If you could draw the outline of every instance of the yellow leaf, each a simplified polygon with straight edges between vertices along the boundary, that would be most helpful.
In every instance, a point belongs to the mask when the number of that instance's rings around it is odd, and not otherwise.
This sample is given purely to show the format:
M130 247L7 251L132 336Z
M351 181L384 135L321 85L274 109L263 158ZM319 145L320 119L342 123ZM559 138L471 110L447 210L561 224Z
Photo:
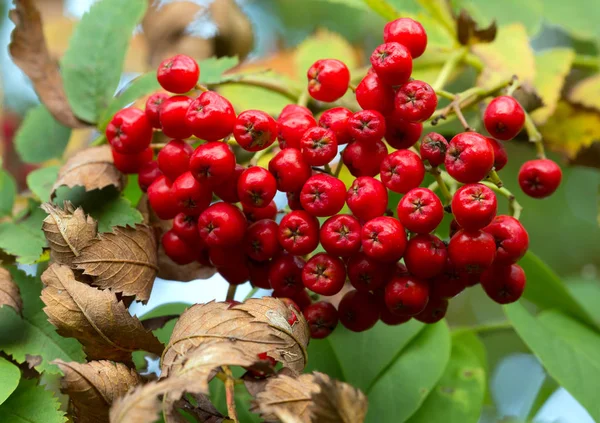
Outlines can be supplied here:
M571 102L576 103L589 108L600 110L600 74L596 74L577 83L568 93L567 97Z

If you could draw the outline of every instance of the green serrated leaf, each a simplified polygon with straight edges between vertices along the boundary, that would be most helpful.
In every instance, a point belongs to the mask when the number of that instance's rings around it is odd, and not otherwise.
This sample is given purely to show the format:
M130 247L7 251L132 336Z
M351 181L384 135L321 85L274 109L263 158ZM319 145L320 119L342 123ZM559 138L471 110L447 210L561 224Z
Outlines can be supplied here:
M0 357L0 375L3 375L0 379L0 405L5 402L8 397L13 393L19 384L21 376L21 371L16 365L2 357Z
M41 230L42 222L45 217L45 212L38 207L38 203L32 208L28 217L18 223L10 222L0 223L0 249L4 250L7 254L16 256L19 263L24 264L33 264L39 259L43 252L43 249L46 244L45 238Z
M110 232L114 226L134 226L135 224L143 222L143 216L138 210L133 207L130 201L123 197L119 197L109 202L104 203L94 210L89 211L89 214L98 221L98 232Z
M306 368L304 370L305 373L310 373L314 371L325 373L335 379L343 381L344 377L341 365L338 359L329 339L312 339L308 347L308 360Z
M20 126L15 136L15 147L22 160L28 163L38 163L55 158L61 158L67 145L71 134L71 129L62 125L55 120L47 109L43 105L39 105L28 111L24 120Z
M27 184L29 188L38 199L42 202L46 202L50 200L50 198L52 187L58 176L59 166L50 166L44 168L36 169L27 175Z
M0 308L0 350L11 356L17 362L22 363L26 361L28 356L38 356L42 359L34 366L37 371L59 374L61 370L49 363L57 358L66 361L72 361L83 362L85 358L81 345L78 341L70 338L64 338L57 334L54 327L49 323L46 315L42 310L44 305L40 298L42 283L39 277L28 276L24 272L10 267L10 272L15 283L19 286L24 305L22 318L12 308L6 307Z
M233 76L224 76L223 73L239 64L239 60L237 56L233 57L226 56L224 57L210 57L199 62L200 72L199 83L207 85L216 84L231 79Z
M129 174L128 177L128 181L122 193L122 194L132 205L137 205L144 193L141 189L138 182L138 174Z
M101 0L94 3L78 24L71 38L69 46L62 59L61 68L66 94L75 115L88 122L97 122L103 112L110 103L120 80L123 63L132 33L144 14L148 4L146 0Z
M12 175L3 169L0 169L0 216L9 216L11 215L17 191L16 183Z
M67 421L64 411L60 411L61 404L51 391L47 391L43 386L37 385L37 379L22 379L18 387L13 394L0 407L0 415L3 423L63 423Z

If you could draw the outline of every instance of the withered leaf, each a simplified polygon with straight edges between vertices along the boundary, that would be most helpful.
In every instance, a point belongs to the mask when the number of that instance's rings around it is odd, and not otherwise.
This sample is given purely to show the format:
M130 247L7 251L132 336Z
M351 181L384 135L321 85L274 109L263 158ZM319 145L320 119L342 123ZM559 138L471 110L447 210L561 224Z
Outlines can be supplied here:
M56 120L66 126L73 128L83 128L91 125L77 118L73 113L67 99L58 65L49 52L43 32L41 16L33 0L14 0L15 8L9 12L9 17L16 24L11 36L9 50L13 60L31 80L36 91L41 101L47 108Z
M312 403L310 406L310 410L313 421L321 423L363 423L367 414L368 401L365 395L358 389L348 384L332 379L326 374L314 372L314 382L320 387L319 392L312 392Z
M82 344L89 359L104 359L125 362L131 361L131 351L144 350L159 355L163 352L163 346L153 334L145 330L139 320L135 317L131 316L123 303L117 300L116 295L108 290L100 290L77 281L71 269L65 265L52 264L41 276L42 281L46 285L42 292L41 298L45 305L44 311L47 315L50 322L56 327L59 334L65 337L72 337L78 339Z
M179 314L174 314L170 315L160 316L146 319L142 321L142 324L145 329L149 331L153 331L159 329L163 327L170 321L179 318Z
M126 395L117 399L113 404L110 409L109 415L110 423L142 423L153 422L157 420L161 404L157 396L164 393L167 387L165 381L160 382L151 382L145 385L140 385Z
M493 42L497 34L497 26L495 20L486 28L480 29L477 24L471 16L466 10L462 9L456 21L458 42L463 45L469 45L481 43L488 43Z
M57 263L66 265L70 267L74 267L73 260L80 255L82 250L97 236L97 222L92 218L86 215L81 207L74 209L73 205L69 202L65 202L62 210L50 203L42 204L42 208L48 215L43 222L42 228L49 245L51 259Z
M57 179L52 188L51 197L54 197L59 186L73 187L78 186L83 186L86 191L90 191L110 186L114 186L119 192L125 187L126 179L124 175L118 171L114 164L110 147L104 144L103 146L93 147L82 150L73 155L60 169Z
M192 404L184 398L181 399L174 404L175 408L171 411L167 411L167 421L170 419L175 420L172 416L176 414L176 409L181 409L194 416L198 421L206 423L221 423L227 419L224 415L220 413L216 407L212 403L207 395L199 394L189 394L194 398L196 406ZM187 420L182 420L182 422L187 422Z
M243 303L232 307L227 303L218 303L214 302L192 306L183 313L174 328L171 338L162 358L162 371L165 376L179 366L180 357L185 355L191 349L211 340L218 339L232 346L239 346L253 356L266 352L270 356L297 373L305 367L307 356L306 348L309 338L309 333L306 321L300 313L296 313L281 301L271 297L264 297L260 299L250 299ZM297 318L292 327L288 322L292 320L293 313Z
M157 273L157 248L155 236L147 225L137 225L133 227L114 227L112 233L103 233L82 250L81 254L73 261L77 269L82 270L85 275L93 276L93 284L103 289L108 288L115 292L122 293L126 296L136 296L137 300L147 302Z
M10 273L7 269L0 267L0 307L7 306L11 307L21 314L23 303L20 294L19 288L15 282L14 282Z
M130 369L122 363L115 363L108 361L94 361L84 364L73 362L65 362L61 360L54 360L54 364L58 365L64 375L61 381L61 391L69 396L79 423L104 423L108 421L110 407L115 400L124 395L135 386L142 383L142 379L135 370Z

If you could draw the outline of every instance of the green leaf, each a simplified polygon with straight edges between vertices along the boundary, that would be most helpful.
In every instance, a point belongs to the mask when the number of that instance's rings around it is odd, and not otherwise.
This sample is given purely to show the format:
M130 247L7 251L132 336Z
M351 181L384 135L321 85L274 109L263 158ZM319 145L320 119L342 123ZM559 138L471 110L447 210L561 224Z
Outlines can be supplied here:
M543 13L545 18L551 22L567 31L572 35L578 38L590 39L596 39L600 37L600 29L597 24L600 19L600 10L595 0L573 0L566 4L560 0L544 0L544 8Z
M226 57L210 57L199 62L200 72L199 83L207 85L216 84L231 79L235 75L228 76L224 76L223 73L239 64L239 60L237 56L233 57L224 56Z
M539 31L541 27L543 16L543 7L542 0L529 0L525 2L521 0L504 0L500 2L485 0L452 0L453 9L457 12L464 8L470 14L480 27L487 27L495 20L499 26L518 22L524 25L529 35L533 35Z
M41 202L45 202L49 201L53 185L57 178L59 169L59 166L51 166L42 168L33 171L27 175L27 184L29 188L33 193Z
M61 158L67 145L71 134L71 129L62 125L55 120L43 104L38 106L28 111L24 120L18 130L15 136L15 147L22 160L28 163L38 163L55 158Z
M377 13L386 20L389 21L396 19L400 16L400 12L393 7L390 3L384 0L363 0L373 11Z
M68 48L61 61L61 69L66 93L70 104L76 116L88 122L97 122L102 113L110 103L121 78L122 67L132 33L147 9L147 0L101 0L94 3L78 24L71 38Z
M557 311L547 311L536 317L532 316L521 303L515 303L503 307L519 335L538 358L551 376L583 405L596 421L600 421L600 404L597 399L600 377L600 335L578 322Z
M305 373L310 373L314 371L325 373L338 380L344 380L344 377L341 365L338 359L329 339L313 339L308 346L308 360L306 368L304 370ZM339 331L342 328L338 328Z
M571 280L565 282L573 297L578 300L579 304L593 317L598 324L600 324L600 282L597 280L588 281L576 280Z
M42 386L37 385L37 379L22 379L16 391L0 407L0 415L3 423L62 423L67 421L65 414L60 408L61 404L51 391L48 391Z
M17 387L19 383L21 376L21 372L19 368L15 365L9 361L2 357L0 357L0 374L2 377L0 380L0 406L10 396Z
M81 345L76 339L62 337L56 333L54 326L49 323L46 315L42 310L44 305L40 298L42 283L39 277L27 276L24 272L10 267L10 272L14 281L19 286L24 305L22 318L12 308L6 307L0 308L0 349L11 356L15 361L22 363L26 361L28 356L38 356L42 358L34 368L39 371L60 374L60 369L49 363L57 358L66 361L72 361L83 362L85 358Z
M366 422L403 422L416 412L442 376L449 360L451 347L450 333L445 320L435 324L426 326L420 333L401 353L380 376L368 392L369 408ZM354 371L359 374L362 367L370 358L368 353L360 360L355 361ZM374 343L371 347L371 354L378 349L378 344ZM360 365L361 369L356 368Z
M31 264L36 262L43 253L43 249L46 244L45 238L41 230L42 222L45 217L45 212L39 208L39 204L35 203L30 211L30 215L19 223L7 222L0 224L0 249L4 250L7 254L16 256L19 263L26 264Z
M144 194L141 189L138 182L138 176L139 175L135 174L128 175L128 180L126 185L122 193L123 197L127 199L132 205L137 205Z
M251 109L257 109L262 110L271 115L277 116L284 107L290 103L290 99L280 94L263 88L236 84L232 83L219 87L219 93L227 98L233 105L235 110L239 111Z
M294 59L297 79L306 84L306 72L314 62L320 59L336 59L344 61L349 69L354 69L359 66L353 46L348 41L338 34L329 31L321 30L314 35L305 39L298 47L295 53Z
M16 184L13 176L3 169L0 169L0 216L11 216L17 190Z

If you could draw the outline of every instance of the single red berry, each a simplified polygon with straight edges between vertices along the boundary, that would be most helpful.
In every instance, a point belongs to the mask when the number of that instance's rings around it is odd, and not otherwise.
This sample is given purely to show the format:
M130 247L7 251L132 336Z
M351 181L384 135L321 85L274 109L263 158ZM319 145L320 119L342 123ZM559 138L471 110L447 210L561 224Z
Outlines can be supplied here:
M374 177L379 174L381 163L387 155L387 149L383 141L378 140L373 144L367 144L359 142L352 142L342 151L342 161L347 167L349 171L354 177L367 176Z
M152 209L159 218L163 220L169 220L174 218L180 211L175 200L173 193L172 184L167 177L161 174L148 188L147 193L149 202Z
M317 61L307 70L308 86L308 92L314 99L325 102L332 102L337 100L343 96L347 90L350 80L350 73L346 65L341 61L334 59L322 59Z
M440 274L444 271L446 264L448 255L446 245L437 236L429 234L418 234L408 241L404 255L404 260L407 270L416 277L426 279L431 278Z
M444 212L442 203L438 197L430 190L426 188L414 188L402 197L397 207L397 214L398 218L407 229L412 232L425 234L433 231L442 221Z
M137 174L145 164L152 162L153 154L152 148L148 147L140 153L124 154L119 153L113 149L111 150L114 164L119 171L125 174Z
M407 47L413 59L422 55L426 49L427 43L427 35L424 28L419 22L409 18L400 18L385 24L383 35L385 43L394 42L399 43Z
M257 262L252 260L248 260L247 265L249 273L249 280L252 285L257 288L266 289L272 289L269 280L269 273L271 265L271 261Z
M209 258L211 263L214 267L221 268L237 266L245 267L247 260L247 258L244 252L244 248L242 243L238 243L230 246L213 246L209 248Z
M353 113L349 110L343 107L334 107L323 112L320 117L318 123L322 127L331 130L335 135L338 145L348 144L351 140L351 136L349 132L348 121L349 118Z
M197 181L192 174L188 171L179 176L173 183L172 187L173 195L179 209L187 215L198 216L209 206L212 200L212 192L208 186Z
M269 170L275 178L277 183L277 190L284 192L299 192L310 177L312 173L311 167L307 164L299 150L295 149L284 149L279 152L273 157L269 163Z
M120 154L131 154L140 153L147 149L151 142L153 133L151 125L143 111L137 108L130 107L121 110L114 115L107 127L105 133L107 139L113 149Z
M406 316L396 315L391 312L383 302L383 305L380 305L380 320L385 324L389 326L394 326L402 324L408 322L413 316Z
M430 297L426 307L418 314L413 317L417 320L424 323L431 324L435 323L439 321L445 317L447 311L448 305L448 300L443 298L437 297Z
M438 103L437 96L435 92L430 85L422 81L417 80L413 80L405 83L398 88L395 97L395 103L396 115L407 121L414 122L422 122L428 119L434 113Z
M445 156L448 148L448 141L439 133L432 132L426 135L423 139L420 146L420 153L423 161L427 160L431 166L438 166L444 163Z
M317 248L319 241L319 223L317 218L304 211L292 211L283 217L279 226L279 241L281 246L286 250L292 254L299 255L306 255L313 251Z
M400 193L405 193L417 187L422 183L425 173L425 169L421 160L417 154L409 150L398 150L388 155L381 163L380 169L382 182L386 187L392 191Z
M159 113L159 117L162 131L165 136L178 139L185 139L191 137L193 131L188 126L186 116L189 107L192 102L192 98L184 95L177 95L164 100Z
M454 217L459 226L469 231L481 229L488 225L496 215L497 209L497 200L496 196L492 190L484 185L478 183L474 184L467 184L458 189L453 196L451 206Z
M189 169L197 180L201 183L211 186L217 186L222 183L226 183L234 175L236 164L235 156L227 144L220 142L208 142L197 147L190 158Z
M399 260L404 253L406 246L407 240L404 228L398 220L392 217L384 216L372 219L363 226L361 237L362 247L365 254L377 260L385 262L391 262Z
M367 221L382 215L386 212L388 204L388 194L386 189L382 182L374 178L367 176L356 178L347 192L346 197L346 201L350 209L355 216L363 221Z
M238 244L243 239L247 224L246 220L242 212L236 207L230 204L222 202L219 202L212 205L202 212L198 220L198 226L200 235L208 247L217 246L229 246Z
M348 120L349 133L355 141L371 144L381 140L384 136L386 132L385 119L381 113L375 110L362 110L353 114Z
M255 207L247 205L242 203L242 209L244 214L249 222L252 223L260 220L265 219L275 220L278 212L277 206L275 202L271 201L266 207Z
M533 198L544 198L553 194L561 183L562 177L562 170L554 161L547 159L538 159L525 162L519 170L518 178L519 184L524 193Z
M321 339L325 338L331 334L338 324L338 313L335 307L329 302L320 301L310 305L303 310L304 316L309 326L311 338L316 339Z
M373 52L370 58L371 65L383 83L390 85L399 85L405 83L410 78L412 71L412 58L409 51L404 45L394 42L389 42L378 46Z
M348 277L353 287L359 291L374 291L384 286L390 279L392 275L393 268L391 264L378 261L370 257L363 252L357 252L348 259L347 266Z
M240 265L236 266L228 265L227 266L218 268L217 269L220 275L231 285L239 285L247 282L250 278L248 267L245 265Z
M303 187L300 194L300 199L303 209L314 216L322 217L331 216L339 212L343 207L345 203L345 198L346 188L343 182L338 178L325 174L320 173L310 177L306 182Z
M264 168L257 166L252 166L244 171L241 175L238 181L238 196L242 204L258 208L267 207L273 199L277 190L276 181L272 174Z
M279 226L274 220L264 219L251 224L246 231L244 243L244 248L247 255L252 259L258 261L265 261L272 258L281 251L281 247L278 241L278 234Z
M489 104L484 112L483 121L486 129L491 136L497 139L506 141L514 138L523 128L525 121L525 112L517 100L510 96L500 96L493 99Z
M199 233L197 223L197 217L188 215L184 213L178 213L173 220L172 230L178 237L191 246L198 248L204 247L204 244L201 239Z
M443 272L431 280L431 286L432 296L440 298L453 298L464 290L468 286L472 284L468 280L474 276L463 271L459 271L449 258L447 260Z
M158 166L157 161L150 161L141 166L139 170L138 177L138 183L140 188L143 192L147 192L149 187L162 173Z
M166 93L160 92L152 94L147 100L145 107L145 114L149 122L153 128L161 129L160 114L160 110L162 107L163 102L169 98L169 95Z
M492 145L494 152L494 167L496 171L500 171L503 167L504 168L508 161L508 156L504 146L502 142L492 138L487 137L488 141Z
M187 243L175 234L173 230L169 230L162 236L162 244L167 256L176 263L182 265L188 264L194 262L197 258L198 254L195 246Z
M508 264L515 263L525 255L529 245L529 239L527 231L518 220L511 216L504 215L500 215L495 217L493 221L482 230L493 236L497 247L496 254L495 263Z
M199 81L200 70L195 60L187 55L180 54L166 59L159 64L157 72L157 79L160 85L167 91L179 94L185 93L193 89Z
M289 116L293 114L298 113L304 114L310 117L314 117L312 113L307 107L299 105L293 104L287 104L282 110L278 117L278 122L284 120Z
M449 258L458 270L465 270L471 273L479 273L491 265L494 260L496 253L496 247L494 237L487 232L479 231L467 232L462 228L451 238L448 248Z
M292 297L301 291L304 287L302 280L302 271L305 266L305 261L300 257L287 254L283 254L272 261L269 272L269 283L278 295L286 297Z
M481 284L488 296L494 301L501 304L507 304L517 301L523 293L526 283L526 275L522 268L516 264L509 265L495 264L481 274Z
M303 135L308 129L316 126L316 122L312 114L308 115L305 113L297 112L286 116L285 118L279 118L278 123L278 141L281 149L291 148L300 149L301 147L300 143Z
M397 149L407 149L416 144L422 134L423 128L423 124L419 122L410 122L396 117L396 113L395 112L386 116L386 130L385 139L392 148Z
M287 192L286 195L288 207L292 210L303 210L303 208L300 202L300 192Z
M445 159L446 170L453 178L462 183L475 183L485 178L493 167L494 163L494 152L493 148L486 137L474 132L465 132L457 135L450 141Z
M391 312L398 315L413 316L424 310L428 302L430 290L428 281L417 278L413 276L405 276L403 277L395 277L385 286L385 303Z
M312 166L322 166L328 164L336 157L338 149L337 141L333 131L320 127L314 127L307 130L302 137L300 145L303 156L306 162Z
M346 277L346 270L344 264L340 258L324 253L318 253L308 260L302 272L302 279L305 287L313 292L321 295L330 296L334 295L341 291L344 285Z
M338 306L338 311L339 319L343 326L352 331L357 332L363 332L373 327L377 322L380 315L379 304L375 295L369 292L360 292L355 290L351 290L344 295Z
M190 158L194 150L192 146L181 140L171 140L160 150L157 156L158 166L162 173L172 181L173 181L180 175L188 171Z
M371 73L366 75L358 85L355 92L356 99L361 108L365 110L375 110L385 115L393 111L394 107L394 91L392 87L386 84L382 83L380 79L376 73Z
M213 91L206 91L201 94L190 104L186 114L186 122L195 137L208 141L216 141L224 138L232 133L236 122L236 117L234 109L230 102L224 97Z
M266 149L273 144L277 136L277 122L271 116L264 112L259 110L248 110L239 114L235 122L233 129L233 134L238 144L244 149L248 151L254 152Z
M358 220L352 216L344 214L340 214L331 217L324 222L320 230L320 242L324 249L330 254L343 257L350 256L359 250L361 246L361 226Z
M240 201L237 190L238 181L241 175L246 169L246 168L236 163L233 174L223 182L213 187L212 186L214 194L222 200L229 203L236 203Z
M296 309L303 311L304 310L309 306L312 304L312 300L306 289L302 289L302 290L293 296L292 299L296 305Z

